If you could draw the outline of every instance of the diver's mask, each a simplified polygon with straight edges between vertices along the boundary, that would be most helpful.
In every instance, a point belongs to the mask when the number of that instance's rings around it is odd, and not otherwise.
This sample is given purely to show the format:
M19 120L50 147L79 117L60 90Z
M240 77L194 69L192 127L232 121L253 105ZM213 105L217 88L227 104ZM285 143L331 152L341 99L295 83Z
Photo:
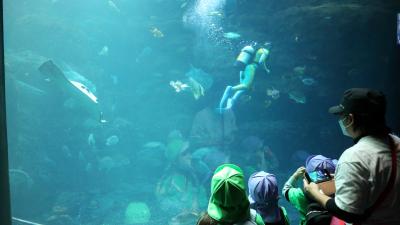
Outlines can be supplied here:
M344 120L346 120L346 118L342 119L339 119L338 121L343 135L350 137L352 136L348 133L347 128L351 126L349 125L346 126L344 123Z
M243 68L248 64L249 64L253 55L255 51L253 47L249 45L242 48L242 49L239 55L237 56L235 64L235 67Z

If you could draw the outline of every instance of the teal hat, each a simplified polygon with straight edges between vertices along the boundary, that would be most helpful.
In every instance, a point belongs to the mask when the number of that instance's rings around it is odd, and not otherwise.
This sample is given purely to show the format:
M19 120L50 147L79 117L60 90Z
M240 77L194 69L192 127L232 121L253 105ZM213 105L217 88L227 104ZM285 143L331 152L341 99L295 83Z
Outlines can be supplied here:
M250 216L250 206L249 201L246 194L245 187L243 171L237 166L232 164L223 164L216 169L212 178L211 185L211 195L207 211L209 216L214 219L220 222L224 222L233 223L247 220Z

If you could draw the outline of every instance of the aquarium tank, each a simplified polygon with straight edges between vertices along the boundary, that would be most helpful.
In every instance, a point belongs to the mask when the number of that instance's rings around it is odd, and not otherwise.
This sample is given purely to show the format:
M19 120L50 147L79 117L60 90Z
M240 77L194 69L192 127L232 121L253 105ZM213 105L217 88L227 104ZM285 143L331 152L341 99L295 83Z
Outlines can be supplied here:
M328 108L339 102L345 90L354 87L366 87L380 90L386 94L388 102L387 121L393 132L399 134L400 85L400 2L396 0L285 0L279 1L255 0L4 0L3 4L4 24L4 51L10 192L13 224L80 225L193 225L206 210L210 197L211 177L218 166L225 163L235 164L243 170L246 188L248 178L255 172L264 171L275 175L279 191L279 205L284 207L292 224L299 224L299 211L286 201L281 191L285 182L298 167L303 166L310 155L322 155L337 160L343 151L352 145L352 140L343 136L336 118L328 113Z

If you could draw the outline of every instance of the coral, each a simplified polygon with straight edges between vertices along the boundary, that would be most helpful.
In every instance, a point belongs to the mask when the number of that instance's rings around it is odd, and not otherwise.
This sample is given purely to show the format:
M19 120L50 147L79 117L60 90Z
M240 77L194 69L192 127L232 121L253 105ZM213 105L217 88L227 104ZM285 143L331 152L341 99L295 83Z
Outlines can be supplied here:
M46 219L47 224L58 225L74 224L72 217L68 215L53 215Z
M149 209L146 203L140 202L130 202L128 206L125 211L125 224L141 224L146 223L150 220L151 216L150 210Z
M68 210L68 208L64 206L57 205L53 207L52 210L53 213L59 215L66 214Z
M223 116L219 115L215 113L209 108L205 108L197 113L194 119L192 126L191 135L191 139L199 144L210 145L218 145L223 141L227 143L232 142L234 133L237 130L235 117L232 111L224 112Z
M198 220L200 216L198 213L192 212L184 212L177 215L170 219L170 220L168 223L168 225L188 225L195 224L197 220Z

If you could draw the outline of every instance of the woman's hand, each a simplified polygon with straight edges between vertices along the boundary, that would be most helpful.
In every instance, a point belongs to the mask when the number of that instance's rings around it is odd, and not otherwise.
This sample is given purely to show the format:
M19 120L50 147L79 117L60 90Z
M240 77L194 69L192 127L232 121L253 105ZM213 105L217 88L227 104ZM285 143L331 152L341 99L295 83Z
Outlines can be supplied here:
M305 179L303 179L303 183L304 191L307 195L311 197L315 196L316 192L318 195L319 191L319 186L315 183L314 182L308 183L309 182Z
M326 207L326 203L331 198L320 192L320 190L319 186L315 183L311 182L310 184L306 179L303 179L304 191L306 195L312 199L320 204L321 206Z

